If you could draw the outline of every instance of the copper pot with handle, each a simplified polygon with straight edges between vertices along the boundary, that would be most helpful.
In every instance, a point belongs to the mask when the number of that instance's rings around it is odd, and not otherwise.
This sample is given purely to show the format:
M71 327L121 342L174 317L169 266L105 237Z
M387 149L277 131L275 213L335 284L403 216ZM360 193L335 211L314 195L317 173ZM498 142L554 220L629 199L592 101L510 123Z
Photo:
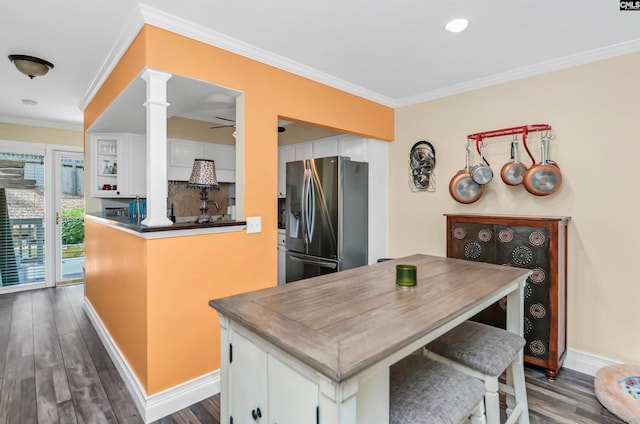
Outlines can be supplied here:
M466 164L465 169L458 171L451 180L449 186L449 192L453 199L460 203L467 204L473 203L480 199L485 190L485 186L475 182L472 176L470 164L470 148L467 143L466 150Z
M523 184L529 193L539 196L544 196L549 195L557 191L560 187L562 183L562 175L557 164L548 158L548 147L549 137L543 136L541 140L541 162L530 167L525 173L523 179Z
M511 186L516 186L522 184L525 172L528 170L525 164L519 161L518 142L516 139L511 142L511 160L502 167L501 172L501 177L504 183Z

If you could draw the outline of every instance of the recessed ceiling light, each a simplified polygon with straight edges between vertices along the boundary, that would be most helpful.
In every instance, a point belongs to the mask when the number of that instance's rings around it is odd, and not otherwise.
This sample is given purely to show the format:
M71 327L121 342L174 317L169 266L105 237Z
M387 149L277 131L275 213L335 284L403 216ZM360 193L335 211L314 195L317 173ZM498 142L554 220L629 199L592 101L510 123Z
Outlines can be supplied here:
M34 100L30 99L21 99L21 100L24 105L33 106L37 106L38 104L38 102Z
M457 33L464 31L467 27L469 23L467 19L463 18L457 18L459 19L454 19L450 21L446 24L445 28L448 32Z

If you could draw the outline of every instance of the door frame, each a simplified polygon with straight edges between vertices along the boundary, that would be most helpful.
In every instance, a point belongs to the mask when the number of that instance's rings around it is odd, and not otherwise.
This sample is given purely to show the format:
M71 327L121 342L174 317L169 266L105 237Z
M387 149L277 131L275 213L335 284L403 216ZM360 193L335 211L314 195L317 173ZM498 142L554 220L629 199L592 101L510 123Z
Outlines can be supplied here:
M52 265L50 270L47 266L47 272L50 277L46 279L47 282L46 287L55 287L58 282L62 283L73 279L62 280L62 245L61 241L62 231L62 226L56 220L58 212L62 217L61 204L61 198L57 195L61 193L62 174L61 176L61 158L71 156L81 156L83 161L85 160L82 148L70 146L47 146L47 156L50 157L51 167L45 166L45 170L51 168L52 174L52 186L46 188L51 188L50 193L50 202L45 201L47 212L47 229L51 228L51 235L50 239L52 248L48 252L53 252L52 257ZM48 205L51 205L51 210L48 209Z
M54 195L55 187L55 151L61 151L75 153L84 153L83 147L67 145L50 144L38 142L23 141L0 139L0 148L16 153L37 154L44 154L44 159L45 171L44 175L45 179L44 202L45 202L44 219L45 233L44 233L45 262L44 281L30 284L0 287L0 294L38 289L46 287L55 287L56 280L55 255L55 236L56 232L55 217L55 212L56 208Z

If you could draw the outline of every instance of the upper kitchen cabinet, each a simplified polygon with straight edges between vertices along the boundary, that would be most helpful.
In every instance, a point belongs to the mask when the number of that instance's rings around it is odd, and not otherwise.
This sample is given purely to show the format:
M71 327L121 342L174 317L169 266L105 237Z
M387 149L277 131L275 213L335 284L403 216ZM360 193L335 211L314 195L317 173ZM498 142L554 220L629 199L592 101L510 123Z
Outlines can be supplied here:
M120 134L91 134L90 142L91 166L91 195L95 197L132 197L139 196L144 197L146 193L146 176L145 137L140 135L119 133Z
M309 159L313 158L313 145L311 141L304 141L306 142L297 143L295 150L295 160L302 160Z
M334 156L338 156L338 137L328 137L313 141L312 144L313 158L317 158Z
M367 140L361 137L345 134L337 137L338 149L339 155L342 156L349 157L353 161L367 162L368 157L372 156L372 154L367 154Z
M167 179L173 181L188 181L192 170L193 164L195 159L210 159L215 161L216 177L219 182L236 182L235 171L236 167L235 162L235 146L224 145L220 144L176 139L168 139L168 168Z
M167 151L168 157L168 168L167 179L173 181L187 181L189 179L195 158L204 158L204 143L186 140L168 139L168 147Z
M326 137L311 141L312 147L312 157L317 158L333 156L343 156L348 157L353 161L367 162L366 142L366 138L345 134L343 135Z
M216 169L216 174L218 182L236 182L236 155L235 146L231 146L211 143L205 143L205 159L210 159L215 161Z

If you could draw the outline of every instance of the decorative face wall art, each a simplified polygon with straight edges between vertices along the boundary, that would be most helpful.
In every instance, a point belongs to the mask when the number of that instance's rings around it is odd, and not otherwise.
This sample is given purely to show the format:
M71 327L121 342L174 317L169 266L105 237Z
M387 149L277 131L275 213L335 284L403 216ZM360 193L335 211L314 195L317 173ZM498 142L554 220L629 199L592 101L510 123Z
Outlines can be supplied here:
M410 183L411 188L420 191L435 191L435 178L434 171L436 160L435 148L430 142L422 140L414 144L410 151L409 162L413 184Z

